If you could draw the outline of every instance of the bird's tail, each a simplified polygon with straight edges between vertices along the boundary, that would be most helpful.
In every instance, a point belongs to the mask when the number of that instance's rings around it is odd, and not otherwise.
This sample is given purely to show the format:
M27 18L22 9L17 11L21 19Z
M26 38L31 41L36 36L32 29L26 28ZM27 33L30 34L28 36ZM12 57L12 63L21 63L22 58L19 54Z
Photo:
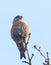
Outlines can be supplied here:
M24 57L26 60L26 57L24 52L21 52L20 55L20 59L22 59Z

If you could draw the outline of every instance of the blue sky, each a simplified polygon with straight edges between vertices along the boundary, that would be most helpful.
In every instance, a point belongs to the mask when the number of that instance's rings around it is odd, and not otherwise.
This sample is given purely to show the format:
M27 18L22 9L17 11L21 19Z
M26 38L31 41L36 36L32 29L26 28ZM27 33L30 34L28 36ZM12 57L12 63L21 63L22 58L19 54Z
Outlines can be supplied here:
M50 52L49 53L50 58L51 56L51 48L50 50L51 46L51 0L0 0L0 65L18 65L16 64L21 65L25 65L27 64L23 64L22 61L23 60L25 59L20 60L19 57L19 52L14 41L11 39L10 31L12 24L13 19L17 14L18 16L18 14L23 16L25 21L28 25L30 28L31 32L31 36L28 46L29 51L30 55L33 53L35 54L34 58L32 60L32 65L35 65L33 64L38 65L36 64L41 65L42 65L42 64L44 61L43 57L39 54L40 53L36 51L33 47L33 45L37 44L37 45L41 46L41 49L44 55L46 55L46 51Z

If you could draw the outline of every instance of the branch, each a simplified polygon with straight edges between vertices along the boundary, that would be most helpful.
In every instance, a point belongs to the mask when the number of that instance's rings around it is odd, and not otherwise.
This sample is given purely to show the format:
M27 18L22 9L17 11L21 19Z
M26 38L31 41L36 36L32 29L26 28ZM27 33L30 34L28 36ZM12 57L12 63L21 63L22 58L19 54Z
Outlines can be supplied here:
M32 65L31 62L33 58L34 54L31 55L31 59L29 55L28 48L27 51L28 60L30 61L26 62L28 61L21 61L24 63L28 63L26 64Z
M47 56L47 57L44 56L40 49L41 48L36 46L38 45L34 45L34 47L38 52L39 50L39 52L43 57L45 59L45 63L42 64L45 65L50 65L50 61L48 60L50 60L48 54L49 56L48 52L46 52Z
M28 63L30 62L25 61L21 61L24 63L30 64Z
M42 56L45 60L46 58L43 54L40 49L40 47L37 48L37 45L34 45L34 47L38 52L39 50L39 52Z

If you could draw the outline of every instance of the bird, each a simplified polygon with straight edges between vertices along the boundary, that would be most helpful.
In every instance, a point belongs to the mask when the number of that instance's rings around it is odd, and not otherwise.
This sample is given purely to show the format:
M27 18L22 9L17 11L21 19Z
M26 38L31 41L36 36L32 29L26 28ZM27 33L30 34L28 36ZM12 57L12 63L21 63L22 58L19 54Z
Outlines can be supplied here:
M11 29L11 36L14 41L15 41L16 45L17 46L20 53L20 59L25 58L26 60L25 52L27 49L27 45L30 38L31 33L30 30L29 26L27 25L23 19L23 16L19 15L18 15L14 17L13 22Z

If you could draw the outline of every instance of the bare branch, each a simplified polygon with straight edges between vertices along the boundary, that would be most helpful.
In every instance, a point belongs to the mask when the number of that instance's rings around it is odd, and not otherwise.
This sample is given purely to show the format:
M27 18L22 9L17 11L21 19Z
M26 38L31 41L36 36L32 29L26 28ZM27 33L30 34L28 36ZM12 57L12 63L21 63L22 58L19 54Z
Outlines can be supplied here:
M28 50L27 48L27 52L28 60L30 61L26 62L28 61L21 61L24 63L28 63L26 64L32 65L31 62L31 61L33 58L34 54L32 54L30 58Z
M25 61L21 61L24 63L30 64L28 63L30 62Z
M39 50L39 52L42 56L45 60L46 58L43 54L40 49L40 47L37 48L37 45L34 45L34 47L38 52Z
M43 57L45 59L45 63L42 64L45 65L50 65L50 60L48 55L50 54L47 52L46 51L47 57L44 56L40 49L41 48L36 46L38 45L34 45L34 47L38 52L39 50L39 52Z
M32 60L34 55L35 54L32 54L31 59Z

